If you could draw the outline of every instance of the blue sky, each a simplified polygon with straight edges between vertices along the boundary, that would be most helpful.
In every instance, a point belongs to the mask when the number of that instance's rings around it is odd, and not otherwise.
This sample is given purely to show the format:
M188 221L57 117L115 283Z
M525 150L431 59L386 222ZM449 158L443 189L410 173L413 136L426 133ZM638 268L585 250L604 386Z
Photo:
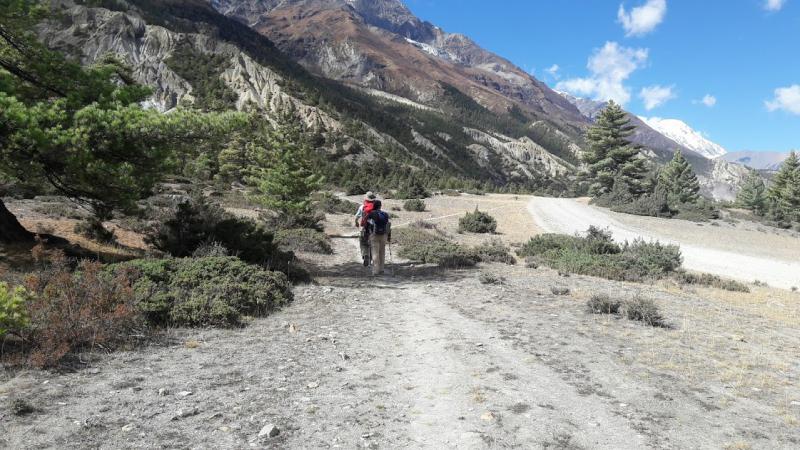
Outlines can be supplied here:
M449 31L467 34L482 46L508 59L550 85L587 97L622 101L630 112L647 117L679 118L729 150L764 150L783 151L800 148L800 0L516 0L406 0L407 4L416 15Z

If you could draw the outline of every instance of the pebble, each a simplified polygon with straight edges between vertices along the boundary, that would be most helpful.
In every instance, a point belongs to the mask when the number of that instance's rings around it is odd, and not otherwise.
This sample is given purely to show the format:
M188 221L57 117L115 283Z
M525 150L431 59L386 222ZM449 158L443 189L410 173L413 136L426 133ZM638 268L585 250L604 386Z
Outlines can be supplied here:
M307 387L310 389L315 389L320 386L319 385L317 382L312 382L307 385Z
M193 393L192 391L181 391L176 394L176 396L184 398L189 396L194 394Z
M158 391L158 395L161 396L165 396L169 395L169 390L164 388L160 388Z
M258 438L269 438L277 436L280 434L280 431L276 425L272 424L268 424L263 427L258 434Z
M172 418L173 421L176 420L193 416L199 414L199 409L195 407L192 408L179 410Z
M489 411L490 412L485 412L485 413L480 416L482 417L480 417L482 421L490 422L494 420L495 418L495 414Z

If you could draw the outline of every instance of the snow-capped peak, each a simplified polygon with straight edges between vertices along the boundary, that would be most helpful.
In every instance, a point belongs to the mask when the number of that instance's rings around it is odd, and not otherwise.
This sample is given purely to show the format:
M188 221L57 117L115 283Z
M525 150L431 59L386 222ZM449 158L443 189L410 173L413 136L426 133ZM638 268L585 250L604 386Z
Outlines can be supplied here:
M648 118L639 116L639 118L649 126L665 136L695 152L710 159L716 158L727 153L726 149L704 137L701 133L695 130L683 121L676 119L665 119L657 117Z

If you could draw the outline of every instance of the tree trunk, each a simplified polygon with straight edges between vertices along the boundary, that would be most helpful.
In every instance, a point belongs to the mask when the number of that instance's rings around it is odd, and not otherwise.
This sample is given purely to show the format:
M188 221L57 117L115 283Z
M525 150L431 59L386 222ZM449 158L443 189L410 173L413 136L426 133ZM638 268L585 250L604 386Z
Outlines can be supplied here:
M34 242L34 234L28 231L22 226L14 215L6 207L1 198L0 201L0 242L9 244L14 243Z

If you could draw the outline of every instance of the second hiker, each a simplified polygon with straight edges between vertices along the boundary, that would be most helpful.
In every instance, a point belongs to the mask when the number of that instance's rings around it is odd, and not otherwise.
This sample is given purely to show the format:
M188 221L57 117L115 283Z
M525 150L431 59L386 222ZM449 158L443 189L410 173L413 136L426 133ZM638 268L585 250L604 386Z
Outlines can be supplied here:
M359 240L362 259L365 267L369 266L371 259L369 237L367 222L367 216L374 210L374 203L377 199L376 195L372 192L367 192L363 204L359 206L358 210L355 215L355 226L360 228L360 233Z
M384 273L386 245L391 243L391 223L388 213L382 211L382 202L376 199L373 203L373 210L367 214L367 230L370 241L373 264L372 275L380 275Z

